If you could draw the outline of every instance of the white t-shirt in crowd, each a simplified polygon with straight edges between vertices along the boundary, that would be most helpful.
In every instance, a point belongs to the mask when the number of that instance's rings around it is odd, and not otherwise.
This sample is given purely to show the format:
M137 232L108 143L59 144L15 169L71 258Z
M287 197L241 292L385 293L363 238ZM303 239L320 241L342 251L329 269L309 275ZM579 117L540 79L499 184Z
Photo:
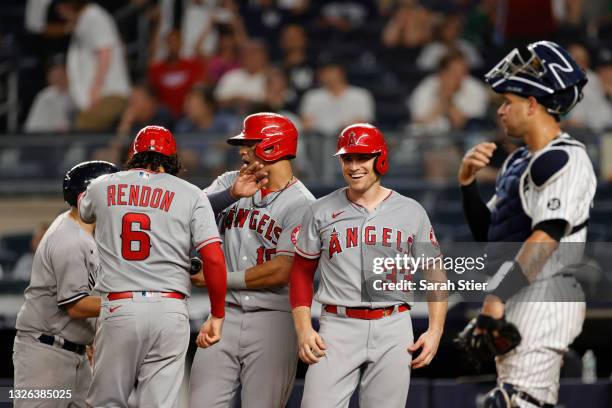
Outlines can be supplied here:
M565 119L578 121L583 125L595 131L599 131L612 126L612 104L606 98L603 85L597 74L588 68L586 74L588 81L583 90L583 98L573 109Z
M264 72L252 74L241 68L229 71L222 76L215 91L215 95L216 99L221 101L236 98L243 98L255 102L260 102L264 100L266 88L266 80Z
M32 105L24 125L25 132L62 132L70 130L70 114L73 107L72 102L68 93L53 86L48 86L38 93Z
M487 89L483 83L472 77L468 76L463 80L459 90L454 95L452 101L454 106L465 116L469 119L481 118L485 116L489 101L489 94ZM428 116L435 108L439 99L440 80L437 74L432 74L424 79L415 89L408 99L408 107L411 113L413 119ZM433 130L441 131L445 131L449 130L451 126L448 118L441 116L435 121L427 125Z
M130 90L130 86L123 46L115 23L111 15L102 8L96 4L90 4L85 8L77 21L68 52L68 74L70 93L78 108L84 110L90 107L90 93L97 67L97 51L106 48L112 48L112 56L109 69L101 91L101 97L113 95L128 97Z
M373 121L375 117L375 104L372 95L365 89L352 86L348 86L342 94L338 96L334 95L325 88L319 88L308 91L304 94L300 108L300 115L309 117L314 120L313 125L315 130L327 135L335 134L344 127L350 124L358 121L367 122Z

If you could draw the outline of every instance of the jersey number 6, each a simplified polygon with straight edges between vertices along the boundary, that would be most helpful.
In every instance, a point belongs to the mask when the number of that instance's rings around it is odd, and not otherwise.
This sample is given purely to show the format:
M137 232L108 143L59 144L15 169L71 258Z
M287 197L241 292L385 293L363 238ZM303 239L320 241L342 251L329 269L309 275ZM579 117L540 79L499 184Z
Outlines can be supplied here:
M132 261L138 261L143 260L149 257L151 244L149 235L142 230L150 231L150 219L148 215L141 213L126 213L122 219L122 231L121 235L122 243L122 257L127 260ZM139 224L140 231L132 230L134 222L135 223ZM138 245L138 250L132 250L132 243L137 241Z

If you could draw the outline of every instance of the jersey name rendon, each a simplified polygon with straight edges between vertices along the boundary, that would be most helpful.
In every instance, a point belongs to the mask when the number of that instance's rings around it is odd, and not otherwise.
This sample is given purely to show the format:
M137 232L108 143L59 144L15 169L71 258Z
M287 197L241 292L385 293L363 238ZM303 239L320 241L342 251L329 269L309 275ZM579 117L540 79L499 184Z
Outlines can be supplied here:
M370 226L363 227L363 239L360 240L360 234L361 229L358 227L346 227L344 235L345 239L341 240L340 235L334 228L330 235L329 244L329 258L331 259L335 254L343 251L343 244L346 249L358 246L359 241L361 241L366 245L373 246L379 244L385 247L391 247L395 245L396 250L410 255L414 240L414 234L408 234L404 241L405 233L401 230L393 228L383 227Z
M123 184L113 185L107 185L107 203L108 207L120 205L125 205L143 207L148 207L162 210L168 212L172 204L175 193L170 191L159 188L152 188L145 186Z
M228 211L222 226L224 231L233 228L244 228L245 224L247 225L249 229L255 231L261 236L272 243L277 244L279 238L282 232L282 228L277 221L272 218L267 214L255 209L238 208L237 210L235 207ZM248 224L246 224L247 219L249 220Z

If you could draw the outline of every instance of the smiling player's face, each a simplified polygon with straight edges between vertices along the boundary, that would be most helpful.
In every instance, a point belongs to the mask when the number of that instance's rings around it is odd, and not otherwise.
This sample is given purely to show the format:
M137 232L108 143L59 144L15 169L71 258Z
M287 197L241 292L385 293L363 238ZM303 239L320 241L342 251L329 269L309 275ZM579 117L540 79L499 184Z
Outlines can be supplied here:
M369 190L373 186L380 181L380 176L374 171L374 166L376 155L372 154L345 154L340 156L340 162L344 179L348 185L349 189L358 194L362 194Z

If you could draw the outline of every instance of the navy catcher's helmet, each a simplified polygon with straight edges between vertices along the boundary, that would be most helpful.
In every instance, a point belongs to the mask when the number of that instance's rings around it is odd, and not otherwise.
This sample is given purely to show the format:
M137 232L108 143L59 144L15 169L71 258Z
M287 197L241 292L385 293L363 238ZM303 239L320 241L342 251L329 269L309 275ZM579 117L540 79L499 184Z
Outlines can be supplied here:
M119 170L114 164L104 161L88 161L76 165L66 173L63 183L63 196L65 201L72 206L76 206L78 197L85 190L92 180L102 175L118 172Z
M540 41L529 44L525 49L515 48L485 75L485 81L498 93L513 93L525 97L534 96L552 115L559 116L567 113L582 99L582 89L587 82L586 74L577 64L567 51L557 44L549 41Z

